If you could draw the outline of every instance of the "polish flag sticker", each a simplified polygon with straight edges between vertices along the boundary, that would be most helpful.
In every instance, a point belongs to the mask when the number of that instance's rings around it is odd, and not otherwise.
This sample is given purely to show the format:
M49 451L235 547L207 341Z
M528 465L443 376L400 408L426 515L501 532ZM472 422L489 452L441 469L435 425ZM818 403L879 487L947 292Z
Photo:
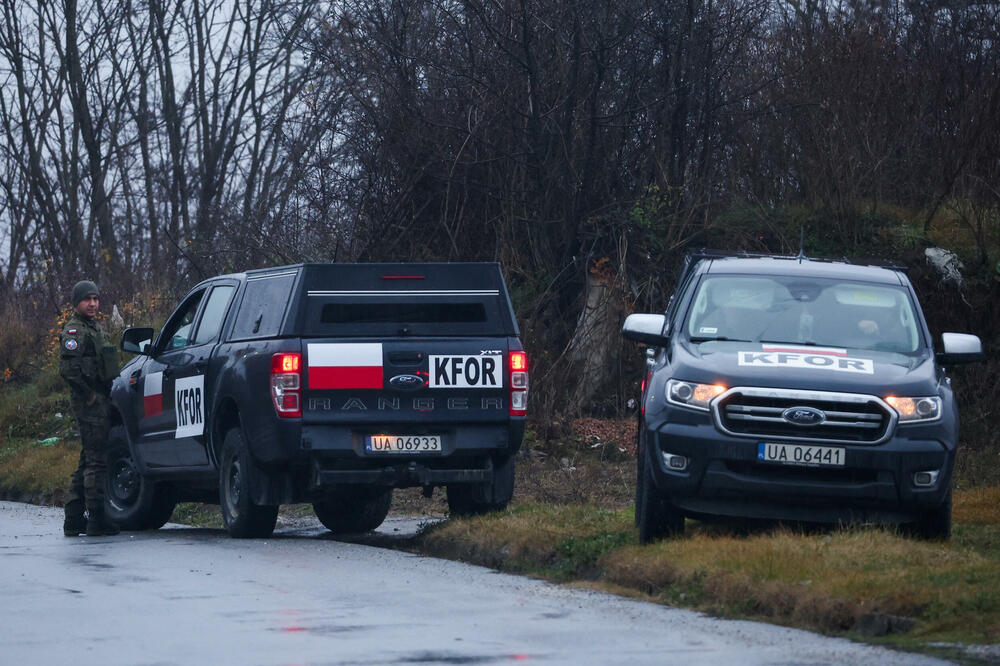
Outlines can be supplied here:
M163 372L156 372L146 376L143 386L143 399L144 415L147 417L154 416L162 413L162 386Z
M383 389L382 343L317 343L307 345L308 366L308 389Z

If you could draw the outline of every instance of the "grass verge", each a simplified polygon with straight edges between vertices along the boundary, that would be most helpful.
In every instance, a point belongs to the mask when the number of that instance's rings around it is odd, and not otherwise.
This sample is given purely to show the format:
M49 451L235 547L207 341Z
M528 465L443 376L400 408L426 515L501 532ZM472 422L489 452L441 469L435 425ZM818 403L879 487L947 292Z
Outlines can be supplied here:
M637 544L631 509L611 510L585 506L523 505L505 513L433 525L420 539L416 548L423 553L561 581L586 581L608 590L729 617L748 618L856 637L889 631L880 641L907 649L923 649L934 643L993 643L1000 640L1000 487L958 492L955 507L956 529L951 543L922 542L899 536L891 530L859 528L809 534L781 528L744 535L722 527L688 521L688 536L644 547Z

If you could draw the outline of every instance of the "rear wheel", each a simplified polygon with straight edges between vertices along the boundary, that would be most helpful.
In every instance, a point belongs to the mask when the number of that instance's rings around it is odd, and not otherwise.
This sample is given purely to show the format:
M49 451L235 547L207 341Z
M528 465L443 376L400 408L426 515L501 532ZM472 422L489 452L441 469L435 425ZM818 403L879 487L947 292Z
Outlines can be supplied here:
M503 511L507 508L513 492L515 468L515 459L513 455L495 466L493 482L485 484L448 484L446 491L450 516L468 516L481 515L492 512Z
M684 517L669 501L667 497L656 487L651 471L644 456L640 456L640 472L637 488L636 521L639 529L639 542L644 545L669 536L675 536L683 534L684 526Z
M392 503L392 489L370 488L360 488L350 491L339 491L328 494L324 499L313 504L314 511L318 519L327 529L336 534L364 533L376 529L385 519Z
M119 425L112 428L109 434L109 445L107 455L107 471L105 491L105 515L123 530L135 530L158 529L168 521L177 503L176 488L169 484L155 482L140 474L130 452L124 427Z
M253 504L250 488L252 463L245 441L239 428L229 430L224 440L220 472L220 503L225 526L231 536L237 538L262 538L271 535L275 526L279 507Z

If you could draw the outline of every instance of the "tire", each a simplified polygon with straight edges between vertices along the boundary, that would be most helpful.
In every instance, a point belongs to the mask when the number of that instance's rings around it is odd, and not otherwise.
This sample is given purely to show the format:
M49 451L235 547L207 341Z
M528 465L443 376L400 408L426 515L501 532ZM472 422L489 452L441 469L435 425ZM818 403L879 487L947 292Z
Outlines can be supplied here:
M642 484L642 480L645 474L645 458L644 454L638 446L637 440L637 457L636 474L634 510L634 523L635 527L639 528L639 519L641 511L643 497L641 492Z
M944 541L950 539L952 527L952 492L950 488L944 500L937 508L927 512L912 526L911 533L918 538L927 540Z
M669 501L667 497L656 487L649 462L645 460L645 456L641 456L639 467L642 471L639 477L637 487L636 522L638 523L639 539L640 544L648 544L670 536L678 536L684 533L684 517Z
M170 519L177 502L176 488L170 484L155 482L140 474L129 449L124 426L118 425L110 430L108 443L105 494L105 515L121 529L131 531L159 529Z
M494 479L492 483L482 484L449 484L446 489L447 501L449 509L449 514L453 517L468 517L506 510L513 492L515 468L514 456L511 456L496 467L494 471Z
M328 494L323 500L313 503L314 512L322 524L334 534L354 534L367 532L375 529L383 523L390 509L393 494L391 488L360 488L352 491L341 491Z
M219 493L224 524L231 537L238 538L265 538L272 534L275 526L279 507L257 505L253 503L250 485L254 467L241 431L238 427L228 431L224 439L220 472Z

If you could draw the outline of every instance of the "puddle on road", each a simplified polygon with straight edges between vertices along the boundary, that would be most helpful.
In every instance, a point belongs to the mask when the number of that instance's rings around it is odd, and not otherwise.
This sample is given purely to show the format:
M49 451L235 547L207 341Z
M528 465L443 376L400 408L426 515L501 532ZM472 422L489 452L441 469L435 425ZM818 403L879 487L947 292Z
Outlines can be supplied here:
M466 655L451 653L425 652L411 656L398 659L392 663L403 663L416 664L433 663L462 665L467 664L485 664L512 661L529 661L534 659L528 654L482 655Z

